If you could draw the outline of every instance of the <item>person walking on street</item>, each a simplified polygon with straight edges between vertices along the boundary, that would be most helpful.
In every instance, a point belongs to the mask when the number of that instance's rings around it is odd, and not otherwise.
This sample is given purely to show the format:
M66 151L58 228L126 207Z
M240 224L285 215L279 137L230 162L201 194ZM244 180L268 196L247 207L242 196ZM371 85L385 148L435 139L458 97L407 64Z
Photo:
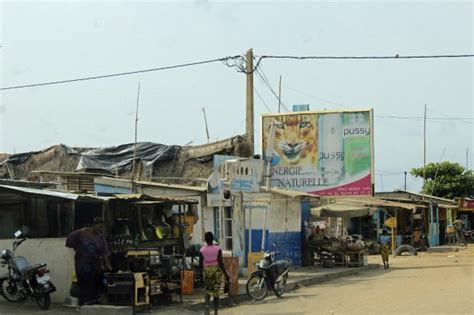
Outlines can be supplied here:
M100 293L103 287L102 278L103 280L103 273L102 260L105 264L105 266L108 270L112 270L109 258L109 252L106 240L104 234L104 222L101 218L97 217L93 219L93 226L80 229L73 232L67 237L66 246L75 250L75 271L78 283L79 291L79 304L89 304L98 303Z
M390 237L385 229L384 231L383 229L382 236L381 234L379 238L380 248L380 252L384 266L384 270L389 268L389 257L390 247L389 249Z
M205 315L209 314L209 306L211 295L213 298L214 314L218 315L219 298L222 276L224 274L227 283L229 283L229 275L225 268L221 248L217 245L213 245L214 236L212 232L206 232L205 237L206 245L200 249L200 258L199 263L205 290Z

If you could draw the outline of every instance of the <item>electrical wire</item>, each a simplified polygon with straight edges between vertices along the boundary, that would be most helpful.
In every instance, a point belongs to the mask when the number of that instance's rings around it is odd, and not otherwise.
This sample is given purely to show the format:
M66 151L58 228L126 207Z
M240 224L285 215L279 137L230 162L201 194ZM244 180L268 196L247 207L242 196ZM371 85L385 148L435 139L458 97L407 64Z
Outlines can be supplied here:
M260 99L264 105L269 111L269 112L273 112L272 111L270 108L264 100L263 98L256 88L254 86L254 91L255 91L257 95Z
M321 98L307 93L297 89L290 87L286 85L281 85L287 89L302 95L312 98L321 102L326 102L330 103L339 107L344 107L344 105L340 103L327 99Z
M262 68L258 68L260 69L256 69L256 73L257 73L271 92L280 103L283 108L288 112L290 111L286 105L282 102L278 95L274 90L263 72Z
M222 58L207 60L195 62L162 67L145 69L141 70L132 71L109 74L71 79L54 81L32 84L21 85L6 87L1 87L0 91L19 89L35 87L50 85L54 85L75 82L93 80L115 77L131 75L166 70L181 68L194 66L212 63L219 62L223 62L225 63L233 59L238 59L243 58L240 56L231 56Z
M263 55L258 57L259 61L265 59L285 59L304 60L319 59L342 60L366 60L389 59L424 59L459 58L470 58L474 57L474 54L458 54L436 55L403 55L395 54L397 55L385 56L302 56L280 55Z
M470 117L426 117L427 120L474 120L474 118ZM424 117L414 116L401 116L389 115L385 116L375 115L376 118L385 118L404 119L424 119Z

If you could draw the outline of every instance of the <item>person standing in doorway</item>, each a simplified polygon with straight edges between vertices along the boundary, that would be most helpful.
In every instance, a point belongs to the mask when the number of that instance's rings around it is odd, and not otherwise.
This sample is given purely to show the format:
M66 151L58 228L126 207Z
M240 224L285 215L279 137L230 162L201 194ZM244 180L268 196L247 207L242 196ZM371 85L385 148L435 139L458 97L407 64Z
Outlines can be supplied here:
M108 270L112 269L109 258L109 252L106 240L104 234L104 222L101 218L97 217L93 219L93 226L80 229L73 232L69 235L66 241L66 246L75 250L75 269L79 290L79 304L89 304L98 303L100 293L103 288L103 270L102 261Z
M459 216L453 223L454 226L456 230L457 241L458 243L463 242L465 242L464 237L463 231L464 229L464 223Z
M206 245L200 249L200 258L199 263L205 290L205 313L206 315L210 314L209 307L211 295L213 298L214 314L218 315L219 298L222 276L224 274L227 283L229 283L229 276L225 268L221 248L217 245L213 244L214 237L212 232L206 232L205 237Z

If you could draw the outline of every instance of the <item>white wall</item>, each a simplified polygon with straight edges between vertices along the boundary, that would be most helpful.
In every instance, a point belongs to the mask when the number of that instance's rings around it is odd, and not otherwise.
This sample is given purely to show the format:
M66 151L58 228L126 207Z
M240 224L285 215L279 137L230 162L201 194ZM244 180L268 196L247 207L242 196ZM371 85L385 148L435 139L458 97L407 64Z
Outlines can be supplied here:
M52 302L63 303L66 296L68 296L74 270L74 254L73 250L65 247L66 238L48 238L46 239L30 239L26 241L17 249L16 254L18 256L24 256L30 264L43 263L48 263L47 267L50 271L51 280L58 290L51 295ZM12 250L12 240L0 240L0 249L7 248ZM0 267L0 273L8 272L7 269Z

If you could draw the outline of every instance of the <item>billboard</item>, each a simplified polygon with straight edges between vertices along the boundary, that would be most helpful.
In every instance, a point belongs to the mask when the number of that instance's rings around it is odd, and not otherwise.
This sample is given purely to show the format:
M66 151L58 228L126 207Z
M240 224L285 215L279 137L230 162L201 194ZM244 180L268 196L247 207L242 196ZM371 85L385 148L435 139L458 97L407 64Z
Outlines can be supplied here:
M373 113L372 109L358 110L313 112L304 112L262 115L262 150L266 150L272 121L275 125L272 161L272 186L305 192L317 195L372 195L373 173Z

